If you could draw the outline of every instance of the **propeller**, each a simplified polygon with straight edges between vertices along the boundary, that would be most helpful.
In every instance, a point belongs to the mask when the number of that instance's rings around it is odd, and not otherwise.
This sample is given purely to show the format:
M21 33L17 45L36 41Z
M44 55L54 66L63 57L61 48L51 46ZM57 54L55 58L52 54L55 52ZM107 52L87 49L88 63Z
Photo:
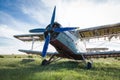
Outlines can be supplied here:
M47 37L46 37L43 49L42 53L42 57L45 57L46 55L46 54L50 40L50 36L51 38L50 33L48 33ZM48 29L48 31L52 30L52 27L54 23L55 17L56 7L55 5L53 12L50 25Z
M28 32L34 33L45 32L45 29L41 29L37 28L39 29L33 29Z
M47 26L49 27L45 29L39 28L30 30L29 32L34 33L36 33L45 32L43 33L47 32L47 34L45 38L45 41L42 52L42 57L45 57L47 52L48 47L50 42L51 37L51 33L50 32L52 31L57 32L61 32L73 30L77 28L78 27L68 27L60 28L56 28L52 29L53 24L54 26L55 16L56 10L56 6L55 6L53 11L51 19L50 26Z
M45 57L46 55L46 54L50 40L50 34L49 32L45 40L44 46L42 52L42 57Z
M54 23L55 19L56 7L55 5L53 12L50 25L51 25L50 28L52 28L52 26Z
M73 30L78 28L76 27L65 27L67 28L63 27L65 28L55 28L54 31L57 32L61 32Z

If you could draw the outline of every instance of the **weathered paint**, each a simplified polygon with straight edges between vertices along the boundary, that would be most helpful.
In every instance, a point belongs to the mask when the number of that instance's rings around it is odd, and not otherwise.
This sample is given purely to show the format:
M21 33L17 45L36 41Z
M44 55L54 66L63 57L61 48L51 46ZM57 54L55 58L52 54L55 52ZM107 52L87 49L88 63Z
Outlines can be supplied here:
M67 52L68 54L68 52L72 54L79 54L86 51L85 46L82 41L81 43L80 40L78 38L68 31L64 32L62 32L58 35L56 39L52 40L51 43L55 48L58 48L58 46L61 47L65 47L60 49L62 49L62 52ZM60 51L59 49L58 52ZM57 41L57 42L56 43L56 41ZM59 44L60 44L60 45L59 46ZM66 49L66 47L67 47L67 48Z

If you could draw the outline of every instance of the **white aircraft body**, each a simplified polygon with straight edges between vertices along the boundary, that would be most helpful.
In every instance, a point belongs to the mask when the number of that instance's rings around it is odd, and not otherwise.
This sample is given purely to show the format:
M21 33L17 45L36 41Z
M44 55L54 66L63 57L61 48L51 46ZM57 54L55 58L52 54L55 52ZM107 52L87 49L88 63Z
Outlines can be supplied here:
M50 24L45 28L47 29L33 29L29 31L33 34L16 35L14 35L14 37L19 39L23 41L32 41L32 48L35 41L44 41L45 39L45 43L42 51L26 50L20 50L18 51L24 52L30 54L38 54L45 58L46 54L51 55L52 55L49 60L44 59L42 62L42 65L44 65L48 64L53 61L54 61L54 56L65 58L77 60L82 60L87 61L85 60L89 58L104 57L120 57L120 51L114 51L96 52L87 52L86 49L85 44L84 46L83 40L87 40L95 38L107 37L109 40L113 37L120 37L120 23L108 25L106 25L95 27L84 29L78 29L78 27L62 27L60 23L55 22L54 23L55 19L56 6L53 11L53 12ZM49 43L55 48L57 52L53 53L54 52L47 52L48 47ZM90 62L86 62L88 70L89 69L92 67L92 63Z

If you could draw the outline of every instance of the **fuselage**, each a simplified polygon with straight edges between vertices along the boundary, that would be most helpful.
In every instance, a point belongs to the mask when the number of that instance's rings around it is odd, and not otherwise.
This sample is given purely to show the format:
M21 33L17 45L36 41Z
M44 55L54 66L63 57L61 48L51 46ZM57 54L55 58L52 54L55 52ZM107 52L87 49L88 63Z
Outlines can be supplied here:
M75 58L76 60L76 57L74 57L78 54L80 54L87 51L86 50L84 43L83 45L83 41L82 43L79 38L78 38L70 31L66 31L64 32L57 33L55 32L51 32L52 37L50 41L50 44L55 47L56 50L63 56L69 58ZM61 27L61 25L57 23L56 22L54 26L53 24L53 27Z

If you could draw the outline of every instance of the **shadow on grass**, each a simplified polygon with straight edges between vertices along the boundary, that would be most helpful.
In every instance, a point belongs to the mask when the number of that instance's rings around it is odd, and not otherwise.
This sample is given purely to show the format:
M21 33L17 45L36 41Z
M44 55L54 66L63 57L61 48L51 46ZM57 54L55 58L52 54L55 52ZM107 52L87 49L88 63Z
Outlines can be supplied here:
M28 63L35 61L34 59L21 59L23 60L19 63L23 64Z

